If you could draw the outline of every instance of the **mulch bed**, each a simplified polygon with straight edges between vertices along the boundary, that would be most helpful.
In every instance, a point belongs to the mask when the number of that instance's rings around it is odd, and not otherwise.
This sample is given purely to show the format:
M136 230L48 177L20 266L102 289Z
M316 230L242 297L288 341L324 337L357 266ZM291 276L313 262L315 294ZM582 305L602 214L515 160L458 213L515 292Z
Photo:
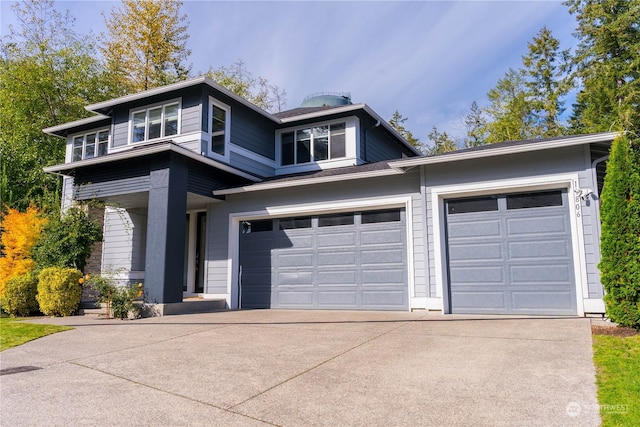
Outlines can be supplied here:
M592 325L591 328L592 334L597 335L605 335L621 337L629 337L639 335L640 331L634 329L629 327L623 327L612 324L612 325L601 326L599 325Z

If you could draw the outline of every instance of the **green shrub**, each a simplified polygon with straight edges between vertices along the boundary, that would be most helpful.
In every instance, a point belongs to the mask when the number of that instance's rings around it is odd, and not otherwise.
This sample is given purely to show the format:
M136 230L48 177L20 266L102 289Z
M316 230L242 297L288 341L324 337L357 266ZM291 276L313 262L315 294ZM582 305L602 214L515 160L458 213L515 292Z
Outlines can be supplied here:
M601 281L606 292L604 299L607 315L611 320L621 325L640 329L640 154L635 150L627 137L619 137L613 141L607 167L602 197L601 217L602 225L601 248L602 257L599 266L601 273Z
M37 278L32 274L28 273L12 278L6 283L5 292L0 301L0 307L7 313L14 317L19 316L28 316L29 314L37 312L39 307L36 299L38 282Z
M74 314L77 310L81 301L82 293L82 288L80 282L82 274L79 270L68 268L51 267L42 270L39 276L37 301L40 307L40 311L46 315L53 316L68 316Z

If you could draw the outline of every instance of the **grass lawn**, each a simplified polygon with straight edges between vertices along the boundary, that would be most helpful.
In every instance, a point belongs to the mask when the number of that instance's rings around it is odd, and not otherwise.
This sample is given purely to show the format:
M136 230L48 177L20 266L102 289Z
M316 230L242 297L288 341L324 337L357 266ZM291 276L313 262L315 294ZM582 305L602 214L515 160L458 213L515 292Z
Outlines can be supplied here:
M593 335L593 345L598 391L598 398L600 405L600 412L602 419L602 426L640 426L640 335L628 336Z
M62 331L73 329L73 327L52 325L43 325L26 323L18 319L3 317L0 320L0 351L17 346L29 341L51 334Z

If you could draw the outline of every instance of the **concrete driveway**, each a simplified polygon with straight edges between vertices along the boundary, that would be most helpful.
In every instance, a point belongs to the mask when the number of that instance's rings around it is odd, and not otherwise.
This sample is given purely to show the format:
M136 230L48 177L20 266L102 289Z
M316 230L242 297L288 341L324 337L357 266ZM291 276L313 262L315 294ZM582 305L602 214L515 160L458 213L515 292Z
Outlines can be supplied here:
M361 426L546 426L561 425L590 426L599 424L589 320L580 318L537 318L445 316L416 312L361 312L261 310L211 313L124 321L99 319L86 316L60 319L42 319L38 322L75 325L76 330L55 334L0 353L1 386L0 420L1 426L44 425L75 426L80 425L126 426L131 425L185 426L203 425Z

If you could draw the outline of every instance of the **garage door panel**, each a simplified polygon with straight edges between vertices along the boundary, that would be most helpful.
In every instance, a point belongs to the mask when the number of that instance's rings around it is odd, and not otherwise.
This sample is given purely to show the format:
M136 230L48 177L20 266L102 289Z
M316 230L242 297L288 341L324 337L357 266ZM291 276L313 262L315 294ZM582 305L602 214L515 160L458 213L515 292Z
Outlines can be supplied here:
M324 234L317 236L317 243L319 248L328 248L344 246L354 246L356 238L355 234L356 233L352 231L346 232L336 233ZM343 227L335 227L338 228L345 228Z
M573 261L571 226L566 189L551 191L492 196L498 203L490 210L470 213L457 209L465 203L455 199L450 210L448 200L446 221L449 286L451 310L458 313L533 314L576 314L577 308Z
M318 253L316 258L318 267L322 267L325 266L329 267L334 266L339 266L356 265L356 254L353 252L333 252L331 253Z
M337 268L330 271L318 271L317 276L317 283L319 286L326 285L340 285L346 287L356 287L357 274L355 270L341 270Z
M403 230L371 230L367 231L363 231L360 237L360 241L362 245L378 245L382 244L387 245L396 243L400 245L403 241Z
M468 261L483 260L500 260L503 258L502 249L502 242L497 242L493 243L471 243L467 244L463 243L454 244L450 244L449 248L449 252L452 259L464 259Z
M570 234L566 222L566 216L562 215L546 215L542 217L539 217L508 218L507 221L508 236L532 235L530 234L538 235L542 233L561 233Z
M379 290L374 291L368 290L362 290L362 303L367 306L374 307L401 307L406 304L405 292L394 290L383 291Z
M314 293L311 289L307 291L299 290L279 290L277 293L277 300L279 306L307 306L312 307L314 303Z
M404 249L388 249L386 250L363 250L361 253L361 263L365 265L396 264L403 263L404 259Z
M283 252L277 251L279 252L275 255L277 258L277 267L313 267L313 253L308 253L304 254Z
M565 264L557 265L515 265L509 267L511 283L515 284L534 283L563 283L565 284L572 279L572 272L570 266Z
M506 310L505 295L503 292L481 292L471 291L467 292L461 291L459 292L452 292L452 299L455 299L456 303L452 310L453 313L492 313L497 311Z
M277 273L277 282L284 286L291 285L306 286L312 286L314 279L313 270L310 269L306 271L297 269L293 271L289 271L281 269Z
M302 248L311 247L313 244L313 236L308 234L307 234L306 230L304 234L298 233L295 232L299 230L290 230L286 233L286 237L280 238L278 240L280 244L275 247L282 248Z
M509 253L509 259L512 260L524 259L531 260L538 258L547 260L560 258L567 259L570 257L570 249L567 244L566 240L546 240L542 241L534 240L525 240L527 241L510 242L508 243Z
M404 268L398 268L396 269L374 270L368 269L362 272L362 286L372 285L391 284L391 285L405 282L404 281Z
M461 285L472 283L477 283L481 285L486 283L501 284L504 282L504 268L500 265L493 266L487 265L483 266L458 266L451 269L450 276L450 282Z
M501 237L501 231L500 220L484 220L464 221L458 222L454 219L449 223L448 232L449 239L472 238L481 236L485 238L490 237ZM470 222L474 224L474 227L469 227Z

